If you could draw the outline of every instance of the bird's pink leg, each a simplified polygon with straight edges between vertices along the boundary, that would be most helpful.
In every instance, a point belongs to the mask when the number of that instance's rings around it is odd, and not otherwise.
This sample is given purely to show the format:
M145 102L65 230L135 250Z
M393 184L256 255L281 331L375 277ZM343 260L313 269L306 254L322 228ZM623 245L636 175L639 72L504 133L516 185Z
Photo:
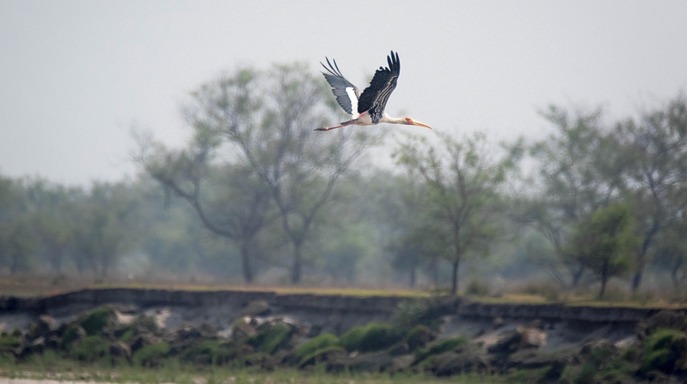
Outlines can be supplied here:
M352 120L351 120L344 122L343 121L340 125L328 127L322 127L314 129L316 131L327 131L335 129L342 128L355 123L356 121L356 119Z

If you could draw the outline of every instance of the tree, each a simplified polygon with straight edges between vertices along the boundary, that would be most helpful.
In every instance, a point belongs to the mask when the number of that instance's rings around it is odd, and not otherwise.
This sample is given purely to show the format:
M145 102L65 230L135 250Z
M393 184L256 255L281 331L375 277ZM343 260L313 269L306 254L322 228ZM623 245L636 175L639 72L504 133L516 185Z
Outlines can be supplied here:
M621 174L624 179L626 199L632 201L637 208L638 220L641 231L642 242L637 257L632 283L632 290L636 291L641 285L644 268L651 258L651 251L656 239L664 229L681 220L681 216L687 209L687 101L684 96L678 96L664 107L643 113L638 122L631 119L620 122L616 127L613 137L622 147L623 170Z
M676 293L683 291L682 286L687 280L687 238L684 237L687 232L687 213L683 212L683 216L682 220L674 222L663 230L656 238L655 243L655 249L656 259L658 263L669 271L673 288Z
M28 215L31 226L37 240L35 248L42 261L46 262L51 272L56 275L62 273L63 266L68 260L68 255L74 247L74 222L79 210L77 201L83 198L83 191L79 188L68 188L58 184L54 184L42 179L29 181L25 186L25 192L29 201L28 206Z
M97 280L103 280L107 278L111 270L122 255L133 247L138 230L136 226L136 202L129 194L126 184L96 183L84 200L80 202L79 213L76 219L78 223L74 231L75 249L74 253L75 263L80 271L86 268L90 268Z
M509 172L513 170L513 164L507 159L498 160L487 148L486 138L479 134L466 138L460 142L445 134L440 134L440 144L436 147L429 145L427 140L414 137L405 142L395 154L398 162L410 172L420 175L427 187L428 199L428 220L423 223L427 231L433 234L433 247L440 247L440 252L451 264L452 285L450 290L453 295L457 294L460 262L469 254L483 254L487 252L491 242L498 238L501 233L497 227L500 210L500 190L506 181Z
M432 264L430 260L438 255L431 249L427 249L427 233L424 225L427 205L426 186L420 175L415 174L411 169L408 174L395 175L378 172L370 182L365 183L368 187L373 186L374 190L368 193L370 206L368 210L368 220L379 220L375 227L387 233L382 241L385 245L385 251L391 254L391 264L395 270L401 273L407 273L409 286L415 287L421 270Z
M158 146L153 154L146 152L145 144L138 159L148 174L161 184L167 192L183 199L193 208L204 227L216 235L226 238L234 242L240 251L243 280L250 284L254 278L254 270L250 260L255 250L255 240L259 233L269 222L270 197L269 192L256 178L249 168L240 165L218 166L210 164L216 154L210 139L204 136L208 132L197 131L188 149L181 151L173 151Z
M628 270L631 264L633 255L636 251L637 242L636 231L636 224L632 213L627 205L616 204L606 207L598 208L590 215L579 222L576 226L569 245L571 255L582 265L590 270L600 281L601 285L598 297L603 298L607 283L610 278L621 274Z
M14 180L0 176L0 266L8 267L11 273L16 272L20 267L21 260L26 260L31 247L32 242L29 231L27 229L25 213L26 209L26 199L21 185Z
M602 126L602 110L587 112L579 111L572 115L559 107L552 106L542 115L552 124L556 131L545 139L534 143L529 148L529 153L536 163L536 185L532 196L521 201L519 218L522 222L530 224L546 238L550 244L553 252L568 270L570 277L570 284L573 288L577 286L584 272L584 266L578 263L576 258L568 254L565 245L572 230L585 217L616 198L622 185L618 163L615 158L616 146Z
M146 171L177 195L188 201L198 213L207 229L232 240L251 244L248 237L255 236L261 225L267 222L268 208L272 207L283 232L292 247L291 282L300 283L303 263L303 249L324 207L335 195L335 185L367 147L376 141L362 130L343 130L334 134L313 133L313 127L322 126L331 116L332 110L321 102L327 98L323 80L317 81L302 64L289 65L275 65L269 72L260 72L246 68L237 70L234 74L204 85L192 95L192 101L185 110L187 118L195 133L192 145L184 152L169 151L159 146L151 157L142 150L138 158ZM237 179L227 180L222 184L229 188L244 184L243 198L226 199L225 203L235 208L232 214L207 208L201 190L202 182L230 169L239 170L246 184L237 183ZM251 228L241 227L251 218L256 220ZM265 194L270 197L271 207L266 204ZM249 282L252 276L247 273L243 275ZM233 192L234 197L241 196L241 192ZM222 192L216 192L218 196L228 196Z

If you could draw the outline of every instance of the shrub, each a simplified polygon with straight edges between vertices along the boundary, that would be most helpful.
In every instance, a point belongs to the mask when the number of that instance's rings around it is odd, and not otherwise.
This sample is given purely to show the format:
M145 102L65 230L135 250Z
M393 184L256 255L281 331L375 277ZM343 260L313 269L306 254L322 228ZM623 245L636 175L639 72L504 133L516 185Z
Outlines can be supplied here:
M430 328L424 325L418 325L412 328L406 336L405 340L408 348L412 351L424 346L435 339L436 335L432 332Z
M225 364L233 358L235 354L229 346L217 340L201 340L201 341L188 347L183 353L182 356L184 361L196 364L207 364L220 365Z
M480 280L471 280L468 284L465 291L466 295L479 296L485 296L489 294L489 288L488 284Z
M389 347L400 340L399 334L393 330L392 326L387 324L371 323L361 327L353 328L341 337L340 343L347 351L355 351L366 352L382 350Z
M416 355L415 362L421 362L427 359L428 357L452 350L457 347L468 343L468 339L462 336L456 336L458 337L448 338L440 341L420 350Z
M135 328L131 326L126 326L120 329L119 329L116 335L119 340L126 343L130 343L134 338L136 336L137 332Z
M15 363L16 359L15 354L10 351L2 350L0 350L0 366L10 365Z
M685 332L687 332L687 317L682 314L671 311L661 311L640 324L643 334L650 334L661 328L669 328Z
M72 345L70 352L70 356L80 361L93 362L105 357L109 355L109 346L110 344L108 340L98 335L91 335L79 340Z
M107 307L100 307L93 310L88 313L79 321L79 325L86 331L86 334L90 336L99 334L108 323L113 313L111 309Z
M417 325L424 325L432 329L437 329L441 322L441 316L452 309L452 302L439 298L434 298L429 300L425 299L408 300L401 302L392 317L391 323L398 329L403 330L408 330Z
M645 374L651 371L655 370L670 374L674 372L676 368L679 369L687 369L687 337L683 332L672 329L663 328L659 329L645 340L644 349L644 355L640 369L640 372ZM677 364L686 365L681 367Z
M143 315L139 315L135 320L132 325L132 327L154 333L159 331L158 325L153 317Z
M303 367L308 365L320 363L332 354L343 353L344 349L339 346L339 341L337 337L330 333L324 333L302 344L295 349L294 356L299 367Z
M3 333L0 337L0 365L7 364L15 362L15 356L14 349L22 345L22 340L21 336L17 335L10 335Z
M0 350L4 349L8 349L15 348L20 346L22 342L22 338L20 336L4 334L0 337Z
M588 362L583 365L579 370L573 382L575 384L594 384L596 380L597 368L592 364Z
M337 346L339 341L337 337L331 333L325 332L303 343L294 349L294 356L301 362L308 357L311 356L319 351L333 346Z
M61 342L63 347L68 348L75 342L80 339L84 337L86 333L81 326L74 324L69 324L64 330L62 334Z
M290 327L284 324L276 324L267 328L267 329L252 336L248 340L248 344L259 350L269 354L272 354L285 345L290 341L292 333Z
M565 362L554 362L546 368L540 378L537 382L540 383L550 383L559 382L565 370L566 366Z
M155 367L160 365L163 357L164 358L170 350L170 346L165 342L157 342L159 343L150 344L143 347L136 352L133 357L133 361L135 365L143 367Z

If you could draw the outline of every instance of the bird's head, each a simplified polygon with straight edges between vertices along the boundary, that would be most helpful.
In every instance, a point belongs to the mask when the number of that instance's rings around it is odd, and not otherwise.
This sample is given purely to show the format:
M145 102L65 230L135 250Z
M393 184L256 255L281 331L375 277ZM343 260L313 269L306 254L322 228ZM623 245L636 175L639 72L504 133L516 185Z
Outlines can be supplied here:
M432 127L426 124L415 120L409 117L404 117L405 123L407 125L412 125L419 126L427 128L432 129Z

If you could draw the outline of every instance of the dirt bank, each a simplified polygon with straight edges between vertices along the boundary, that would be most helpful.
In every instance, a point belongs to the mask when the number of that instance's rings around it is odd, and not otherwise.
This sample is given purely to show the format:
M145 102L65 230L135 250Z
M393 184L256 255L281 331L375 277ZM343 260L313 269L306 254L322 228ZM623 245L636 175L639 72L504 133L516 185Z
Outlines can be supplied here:
M36 298L0 297L0 332L10 332L27 327L41 315L46 314L61 322L67 321L92 308L106 304L118 305L124 313L144 312L155 315L160 326L171 330L187 325L207 325L221 333L227 332L234 320L250 312L262 311L271 315L287 317L320 330L340 334L352 327L375 321L384 322L390 319L401 303L411 299L395 296L376 296L368 297L339 295L285 294L269 291L204 291L149 289L112 288L108 289L89 289ZM582 343L592 338L603 338L617 342L633 336L637 323L658 313L662 309L652 308L569 306L558 304L490 304L458 298L444 299L439 315L443 321L442 333L446 336L461 334L473 338L480 337L488 341L490 332L536 323L547 333L546 348L555 348L573 343ZM677 308L674 312L687 317L687 310Z
M403 372L426 372L440 377L468 373L509 375L514 372L527 371L539 382L563 379L577 381L597 375L606 382L642 382L664 377L677 380L687 379L687 309L574 306L555 304L498 304L446 297L415 299L393 296L351 296L336 294L289 294L267 291L196 291L116 288L84 290L37 298L0 297L0 332L4 333L4 354L19 361L47 349L58 350L65 356L79 360L106 358L146 366L160 365L160 359L174 357L201 364L228 363L272 369L281 366L305 369L314 364L323 364L328 371Z

